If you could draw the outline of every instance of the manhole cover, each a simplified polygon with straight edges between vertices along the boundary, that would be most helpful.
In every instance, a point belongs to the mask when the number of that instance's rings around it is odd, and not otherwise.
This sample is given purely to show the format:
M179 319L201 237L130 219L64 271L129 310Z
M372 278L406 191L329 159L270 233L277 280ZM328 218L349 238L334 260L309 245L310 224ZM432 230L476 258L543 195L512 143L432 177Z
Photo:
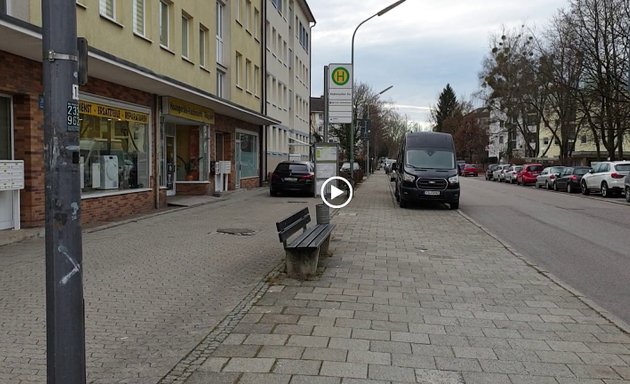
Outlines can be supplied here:
M227 234L241 236L251 236L255 234L255 231L251 229L243 228L225 228L221 229L217 229L217 232Z

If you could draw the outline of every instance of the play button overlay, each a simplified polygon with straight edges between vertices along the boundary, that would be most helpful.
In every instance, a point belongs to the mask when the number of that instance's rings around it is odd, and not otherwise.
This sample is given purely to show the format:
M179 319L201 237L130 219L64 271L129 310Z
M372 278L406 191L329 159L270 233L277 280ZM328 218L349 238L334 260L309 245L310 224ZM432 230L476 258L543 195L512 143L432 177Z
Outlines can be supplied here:
M331 208L337 208L335 209L343 208L348 205L351 201L353 196L353 190L352 186L348 180L342 177L335 176L327 179L321 186L320 195L324 203ZM339 180L347 185L348 189L348 192L342 190L332 183L334 180ZM331 201L342 195L346 195L346 198L344 202L340 204L333 204ZM329 196L326 192L329 185L330 185L330 191Z

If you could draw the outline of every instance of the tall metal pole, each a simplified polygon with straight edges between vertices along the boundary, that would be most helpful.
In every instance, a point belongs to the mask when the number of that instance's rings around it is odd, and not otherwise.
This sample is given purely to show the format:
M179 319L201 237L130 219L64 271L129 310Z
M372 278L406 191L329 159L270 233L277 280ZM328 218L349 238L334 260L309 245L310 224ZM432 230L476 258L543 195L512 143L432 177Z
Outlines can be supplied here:
M354 81L354 74L356 71L354 65L354 46L355 36L358 29L365 23L373 18L377 16L381 16L388 12L402 3L407 0L399 0L394 3L386 7L375 14L364 20L356 27L354 31L352 36L351 49L351 61L352 75L350 80L352 85L351 91L352 109L351 125L350 138L350 176L353 182L354 180L353 168L354 166L354 148L355 114L354 89L355 88Z
M43 58L45 171L46 314L47 338L47 384L85 384L85 337L82 274L82 244L80 218L79 135L78 76L76 6L75 0L42 0L43 34Z
M329 66L324 66L324 111L323 134L323 142L328 144L329 124L329 108L328 104L329 92Z

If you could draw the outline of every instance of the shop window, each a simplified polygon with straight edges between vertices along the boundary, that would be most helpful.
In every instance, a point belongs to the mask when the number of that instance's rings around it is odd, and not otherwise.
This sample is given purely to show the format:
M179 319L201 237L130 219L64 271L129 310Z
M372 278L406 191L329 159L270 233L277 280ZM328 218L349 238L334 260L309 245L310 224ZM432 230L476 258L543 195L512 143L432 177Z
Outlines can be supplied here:
M149 143L148 131L149 123L149 115L145 113L107 106L81 100L80 105L80 167L81 187L82 193L107 190L125 190L143 188L149 188L149 157L148 153Z
M237 134L240 141L240 152L241 178L258 177L258 136L241 132Z

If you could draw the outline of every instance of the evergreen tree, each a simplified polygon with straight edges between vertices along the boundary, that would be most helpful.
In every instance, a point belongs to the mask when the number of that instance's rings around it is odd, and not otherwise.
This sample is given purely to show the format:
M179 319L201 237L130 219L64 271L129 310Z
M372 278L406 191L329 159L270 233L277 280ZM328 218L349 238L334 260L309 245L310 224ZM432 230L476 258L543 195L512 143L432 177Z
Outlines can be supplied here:
M434 131L439 132L446 132L444 124L444 120L454 115L458 107L458 103L454 91L448 83L439 96L438 103L435 109L432 109L431 113L434 124Z

